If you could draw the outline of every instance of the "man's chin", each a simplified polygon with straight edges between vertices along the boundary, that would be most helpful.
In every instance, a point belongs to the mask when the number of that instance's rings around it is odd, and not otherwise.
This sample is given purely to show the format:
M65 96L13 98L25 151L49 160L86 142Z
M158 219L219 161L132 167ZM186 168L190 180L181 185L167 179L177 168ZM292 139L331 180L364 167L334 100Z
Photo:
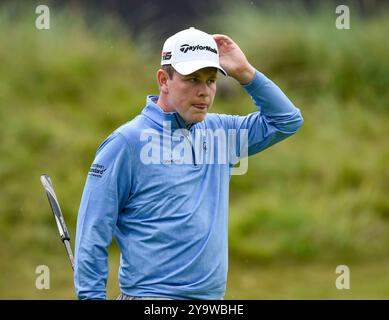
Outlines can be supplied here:
M206 113L202 114L204 115L197 115L193 117L192 116L191 123L196 123L201 122L205 119L206 115Z

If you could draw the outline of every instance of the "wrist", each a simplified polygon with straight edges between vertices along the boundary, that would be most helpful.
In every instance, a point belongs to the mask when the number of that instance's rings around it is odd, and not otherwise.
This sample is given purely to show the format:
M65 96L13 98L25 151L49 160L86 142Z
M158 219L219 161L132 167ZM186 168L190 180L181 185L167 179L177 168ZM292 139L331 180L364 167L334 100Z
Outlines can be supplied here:
M236 77L235 77L238 82L242 85L246 85L250 83L254 78L255 74L255 68L249 64L248 66L238 72Z

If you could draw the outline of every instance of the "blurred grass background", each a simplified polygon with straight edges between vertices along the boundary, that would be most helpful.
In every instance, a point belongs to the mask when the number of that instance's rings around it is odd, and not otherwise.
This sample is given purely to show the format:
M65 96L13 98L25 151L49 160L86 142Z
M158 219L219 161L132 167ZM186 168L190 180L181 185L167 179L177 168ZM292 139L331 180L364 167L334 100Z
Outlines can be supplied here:
M248 174L231 178L229 243L230 265L226 299L300 299L389 298L389 172L388 168L389 104L389 50L387 44L389 22L387 10L370 18L351 13L351 30L335 29L335 7L324 7L317 12L275 10L271 13L240 5L227 7L217 15L200 20L196 26L211 33L227 33L241 46L252 64L280 86L288 96L302 111L305 121L303 128L295 136L249 159ZM0 179L1 183L0 202L0 299L75 299L71 270L45 195L39 181L40 174L47 173L51 176L74 244L77 211L85 179L97 147L114 129L142 111L147 94L157 93L155 74L159 64L159 55L164 39L158 39L153 47L132 38L115 19L102 18L95 24L87 23L82 12L64 10L51 12L51 29L44 31L36 30L34 12L10 15L6 6L0 10ZM246 114L254 110L250 99L233 80L220 77L217 97L212 111L233 114ZM114 243L110 249L110 276L108 284L108 297L112 299L119 294L117 275L119 253ZM51 290L36 290L35 285L35 268L42 264L49 266L51 273ZM351 272L351 290L336 290L335 267L347 263Z

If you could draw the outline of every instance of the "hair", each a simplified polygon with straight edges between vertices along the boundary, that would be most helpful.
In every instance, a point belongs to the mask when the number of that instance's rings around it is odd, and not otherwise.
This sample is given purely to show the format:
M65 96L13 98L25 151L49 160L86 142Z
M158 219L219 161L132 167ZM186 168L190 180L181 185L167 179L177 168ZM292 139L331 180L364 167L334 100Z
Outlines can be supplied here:
M175 70L172 66L171 64L166 64L168 65L162 65L161 68L162 70L166 71L170 79L172 79L174 74Z

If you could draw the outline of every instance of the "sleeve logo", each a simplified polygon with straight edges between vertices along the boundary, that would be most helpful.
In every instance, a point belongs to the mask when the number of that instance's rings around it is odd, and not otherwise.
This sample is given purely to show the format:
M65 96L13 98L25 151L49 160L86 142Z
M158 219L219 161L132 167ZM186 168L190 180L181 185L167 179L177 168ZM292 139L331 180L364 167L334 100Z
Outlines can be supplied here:
M88 175L94 176L100 178L102 178L104 173L106 170L106 169L103 165L97 164L92 164L92 165L89 171Z

